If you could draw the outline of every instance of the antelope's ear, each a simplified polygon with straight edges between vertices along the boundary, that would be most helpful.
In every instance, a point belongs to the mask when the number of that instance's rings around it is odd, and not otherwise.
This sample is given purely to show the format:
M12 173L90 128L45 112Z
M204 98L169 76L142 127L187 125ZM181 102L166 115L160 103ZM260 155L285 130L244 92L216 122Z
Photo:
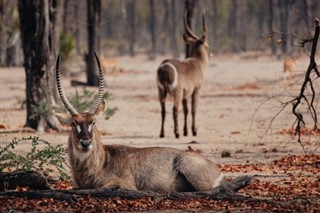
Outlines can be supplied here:
M194 43L196 40L195 39L191 37L186 34L183 34L183 38L185 42L191 44L189 43Z
M107 104L106 106L106 102L107 101L103 100L100 105L98 109L96 110L95 115L96 116L97 116L102 113L105 112L106 108Z
M70 114L66 113L55 113L59 121L62 125L70 125L72 121L72 116Z

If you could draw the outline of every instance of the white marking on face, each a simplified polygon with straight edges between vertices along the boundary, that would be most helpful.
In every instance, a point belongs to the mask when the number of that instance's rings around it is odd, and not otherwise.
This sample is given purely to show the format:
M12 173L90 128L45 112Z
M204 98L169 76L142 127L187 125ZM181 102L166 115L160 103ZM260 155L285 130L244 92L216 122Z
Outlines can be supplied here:
M92 131L92 127L93 123L91 124L89 124L88 127L88 131L91 132Z
M81 129L80 125L78 125L74 120L73 123L76 128L78 135L81 131Z
M221 173L218 178L214 181L213 188L214 188L220 185L221 181L224 179L224 175L225 174Z

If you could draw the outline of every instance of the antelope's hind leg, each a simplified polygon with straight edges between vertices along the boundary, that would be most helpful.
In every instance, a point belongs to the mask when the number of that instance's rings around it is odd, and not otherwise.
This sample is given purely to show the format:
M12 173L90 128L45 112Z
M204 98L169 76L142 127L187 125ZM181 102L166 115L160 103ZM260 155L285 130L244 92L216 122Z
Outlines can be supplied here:
M187 120L188 112L189 112L188 109L188 104L187 99L184 98L182 101L184 116L184 136L187 136L188 134Z
M176 160L176 168L186 179L190 184L196 191L200 191L209 190L217 186L221 183L224 178L223 174L220 170L218 166L208 159L204 157L198 153L190 151L179 154Z
M162 139L165 135L164 130L164 125L166 114L166 110L165 106L166 96L167 96L166 91L159 88L159 99L161 107L161 125L160 136Z

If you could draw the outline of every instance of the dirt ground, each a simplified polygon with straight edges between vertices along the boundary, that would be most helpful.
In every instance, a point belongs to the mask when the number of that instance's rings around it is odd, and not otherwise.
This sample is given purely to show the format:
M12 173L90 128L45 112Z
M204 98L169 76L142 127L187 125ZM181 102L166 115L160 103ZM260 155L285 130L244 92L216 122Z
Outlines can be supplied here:
M165 126L166 138L159 138L160 128L160 108L156 85L156 68L164 58L158 58L154 61L150 61L144 56L138 56L134 58L124 57L118 58L119 65L123 69L123 73L106 76L107 90L113 95L107 104L111 107L117 107L118 111L108 120L100 119L98 123L99 129L104 133L102 139L104 144L119 144L140 147L160 146L173 147L184 150L190 146L194 149L199 149L208 157L223 165L234 164L264 164L289 155L302 155L303 151L296 139L287 134L278 134L284 130L290 129L294 121L290 106L277 117L269 128L271 120L282 108L280 101L284 102L288 101L299 92L299 84L302 80L309 61L307 57L300 57L297 64L297 78L293 85L283 79L283 61L272 57L263 56L257 57L253 54L227 55L215 56L211 57L202 90L197 114L198 136L181 137L175 140L173 132L172 100L167 101L167 117ZM20 108L21 103L25 98L25 78L23 68L0 68L0 124L4 124L8 130L20 129L24 125L25 119L25 110ZM67 144L68 133L39 133L36 134L54 144ZM305 149L310 153L319 154L319 143L317 137L306 137ZM67 94L71 95L75 93L75 88L70 86L70 80L86 80L83 72L75 77L64 77L63 81ZM0 134L0 146L4 146L14 138L20 138L24 136L35 135L31 133L16 133L14 134ZM251 174L257 174L262 177L274 178L267 171L259 172L252 170ZM69 64L75 74L82 70L84 65ZM15 149L20 152L25 152L28 148L28 144L23 144ZM180 122L180 135L182 135L183 115L180 108L179 118ZM233 176L242 174L233 172L226 172L226 176ZM222 157L222 153L231 155L228 157ZM94 91L98 88L88 88Z
M160 126L160 108L156 85L156 70L163 58L151 62L141 55L135 58L123 57L118 58L118 63L123 70L121 74L106 76L107 90L113 95L108 103L110 107L119 108L115 115L108 120L99 119L99 129L105 133L102 141L106 144L121 144L139 147L150 146L168 146L186 150L189 145L193 148L202 150L207 157L214 157L219 163L244 163L250 161L263 162L277 158L284 155L295 154L302 154L302 149L295 139L287 135L276 134L281 130L291 128L294 118L289 107L276 118L268 132L267 132L270 121L282 107L280 103L269 97L275 96L284 102L290 100L293 95L297 94L302 77L298 78L295 87L289 87L288 82L279 80L283 77L282 66L282 60L268 57L256 57L253 53L251 58L246 55L218 56L211 57L202 90L197 115L198 137L191 136L175 139L173 133L172 100L167 101L167 114L165 126L166 136L163 140L159 138ZM20 109L21 102L25 99L25 78L23 68L0 68L0 124L4 124L11 130L20 129L25 123L25 110ZM67 144L67 133L43 133L38 135L55 144ZM63 78L64 86L67 90L67 94L71 96L75 93L75 88L70 86L70 80L86 80L83 72L75 77ZM0 135L0 145L2 146L11 141L12 137L29 136L29 133ZM308 64L308 58L300 58L297 65L298 72L303 73ZM179 118L180 132L182 136L183 114L180 108ZM83 66L70 65L75 73L82 70ZM230 152L231 156L227 158L221 158L221 152ZM316 147L309 146L307 151L312 152ZM94 92L97 88L88 88ZM191 124L191 116L189 116L189 124ZM188 144L193 141L198 143Z

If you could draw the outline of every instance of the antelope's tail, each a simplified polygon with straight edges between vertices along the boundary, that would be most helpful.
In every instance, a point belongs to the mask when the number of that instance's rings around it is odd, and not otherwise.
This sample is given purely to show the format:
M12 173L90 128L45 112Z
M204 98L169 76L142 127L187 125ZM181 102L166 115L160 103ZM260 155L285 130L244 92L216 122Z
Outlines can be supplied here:
M172 93L173 90L177 87L178 81L178 75L177 70L175 66L169 62L165 62L160 65L157 72L157 83L160 90L164 91L165 95L168 93Z

